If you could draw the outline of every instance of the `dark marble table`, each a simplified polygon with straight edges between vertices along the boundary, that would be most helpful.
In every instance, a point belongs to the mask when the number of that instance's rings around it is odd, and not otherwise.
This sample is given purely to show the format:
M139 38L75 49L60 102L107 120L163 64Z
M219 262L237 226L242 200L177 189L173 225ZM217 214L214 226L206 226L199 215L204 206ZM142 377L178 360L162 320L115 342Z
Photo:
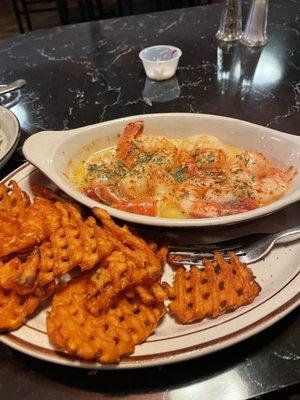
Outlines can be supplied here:
M215 5L95 22L40 31L0 42L0 83L7 83L18 78L25 78L29 84L20 92L1 99L2 104L10 107L20 120L22 131L21 143L12 158L0 172L1 178L23 162L21 147L27 136L43 129L68 129L128 115L177 111L210 113L239 118L294 134L299 134L300 120L300 47L299 0L271 0L270 5L268 31L270 40L263 50L254 51L238 46L220 46L214 37L218 24L221 8ZM61 367L33 359L0 345L0 397L7 400L18 398L26 399L89 399L115 397L162 399L234 399L247 398L282 389L288 390L300 381L300 343L299 339L300 319L296 310L272 327L242 343L217 353L185 363L146 370L91 372ZM138 55L140 49L149 45L171 43L184 50L176 78L160 84L146 80Z

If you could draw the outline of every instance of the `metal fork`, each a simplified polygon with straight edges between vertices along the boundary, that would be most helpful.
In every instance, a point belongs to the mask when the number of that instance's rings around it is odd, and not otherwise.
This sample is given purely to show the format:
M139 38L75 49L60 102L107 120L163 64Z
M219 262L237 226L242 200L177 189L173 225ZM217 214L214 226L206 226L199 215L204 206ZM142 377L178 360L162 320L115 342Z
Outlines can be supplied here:
M225 260L229 259L227 252L232 250L236 254L243 263L249 264L258 261L266 256L271 250L277 241L282 238L298 234L300 234L300 227L296 227L271 234L253 234L242 237L239 238L212 244L203 244L183 245L169 246L170 251L167 258L168 263L175 266L186 265L192 265L203 266L202 260L204 259L212 260L214 256L213 252L217 251L221 253Z

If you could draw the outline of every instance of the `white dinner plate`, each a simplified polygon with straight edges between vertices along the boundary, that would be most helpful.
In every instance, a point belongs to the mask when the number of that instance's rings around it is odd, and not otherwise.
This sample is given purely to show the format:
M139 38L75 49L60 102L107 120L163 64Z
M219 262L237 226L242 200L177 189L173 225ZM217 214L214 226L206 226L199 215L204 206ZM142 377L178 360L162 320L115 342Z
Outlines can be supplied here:
M28 320L24 326L15 331L0 335L0 341L22 352L37 358L52 362L69 366L94 369L137 368L166 364L190 359L222 349L247 338L261 331L276 322L296 307L300 302L299 290L300 284L299 266L300 254L300 241L295 241L288 244L280 245L271 252L265 260L251 265L258 282L262 286L262 291L252 304L242 307L235 311L224 315L216 319L206 319L197 323L182 325L177 323L168 314L163 320L154 334L150 336L146 342L137 346L134 354L127 358L122 360L119 365L102 365L98 363L80 361L54 349L49 342L46 332L45 318L48 310L47 306L39 310ZM30 186L32 182L44 185L49 185L50 181L30 164L25 164L7 176L4 181L16 180L23 189L30 194ZM291 215L287 210L282 211L278 220L288 222L292 215L300 215L299 211L300 205L293 205L294 209ZM170 267L166 265L163 279L170 282L174 273ZM233 235L232 228L229 235ZM241 233L235 231L236 235Z
M4 107L0 107L0 168L7 162L12 155L18 143L20 136L20 126L18 120L14 114L10 111Z

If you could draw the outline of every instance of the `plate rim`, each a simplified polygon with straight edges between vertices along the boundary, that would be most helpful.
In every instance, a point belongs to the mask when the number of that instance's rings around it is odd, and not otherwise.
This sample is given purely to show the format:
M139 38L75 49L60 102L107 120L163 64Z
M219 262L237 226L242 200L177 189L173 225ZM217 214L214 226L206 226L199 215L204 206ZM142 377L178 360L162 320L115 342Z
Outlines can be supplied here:
M21 128L20 123L16 115L10 110L2 106L0 106L0 116L2 112L3 113L7 113L12 120L13 120L16 125L16 129L15 138L12 144L7 148L5 152L0 158L0 167L4 166L8 161L12 155L20 139L21 133Z
M0 334L0 342L1 342L23 353L41 360L67 366L89 369L108 369L112 370L117 369L124 369L143 368L175 363L188 360L218 351L247 339L267 328L278 321L297 307L300 303L300 291L284 302L279 304L275 309L246 326L224 335L217 338L188 347L150 355L134 355L124 359L118 365L108 365L102 364L92 361L82 361L60 351L53 349L48 349L29 342L14 335L14 332ZM21 181L31 174L37 171L37 168L26 162L13 171L0 181L4 183L10 180L21 171L28 172L21 180ZM299 268L296 274L277 292L272 297L276 297L281 292L287 291L290 285L295 280L300 282L300 273ZM38 351L30 350L30 346L34 348L44 349L38 353ZM257 306L270 302L270 297L263 303ZM22 342L27 343L27 348L22 346Z
M102 364L92 361L83 361L57 350L46 349L40 346L31 344L16 336L12 333L0 334L0 341L12 348L25 354L38 359L56 364L72 367L79 368L96 370L97 369L102 370L145 368L176 363L190 360L210 354L239 343L260 332L266 329L277 322L300 305L300 294L298 293L290 299L267 315L241 329L210 341L182 349L157 354L153 356L145 355L128 357L123 359L119 364L113 365ZM25 342L27 347L22 347L21 342ZM28 349L31 347L38 352Z

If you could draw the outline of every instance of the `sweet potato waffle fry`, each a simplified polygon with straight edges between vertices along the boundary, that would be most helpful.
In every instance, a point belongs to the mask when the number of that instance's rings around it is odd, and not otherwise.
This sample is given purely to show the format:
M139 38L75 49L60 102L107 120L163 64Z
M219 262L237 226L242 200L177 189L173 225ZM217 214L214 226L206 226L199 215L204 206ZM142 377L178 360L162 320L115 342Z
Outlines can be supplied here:
M34 202L28 206L22 216L16 217L0 211L0 257L6 256L10 254L28 250L39 244L45 239L61 225L61 212L54 204L44 199L36 198Z
M215 255L215 263L204 259L204 269L200 269L195 266L191 266L190 270L186 271L183 267L179 268L176 273L173 287L171 289L166 283L164 288L169 289L169 296L173 299L169 306L170 311L181 323L188 323L205 318L215 318L226 312L232 311L241 306L251 303L259 293L261 289L255 280L252 272L249 268L242 264L234 253L229 253L231 261L227 263L222 256L216 252Z
M81 221L76 212L71 222L66 214L62 220L64 226L58 229L52 234L48 240L43 243L32 252L24 262L16 257L4 264L0 271L0 284L3 288L16 290L19 294L23 294L33 293L40 288L48 284L56 278L68 272L77 266L80 266L82 270L90 269L101 260L101 258L108 255L112 250L112 245L103 232L97 229L95 219L91 216L85 221Z
M9 181L8 185L0 184L0 210L13 217L17 218L22 217L25 213L26 209L30 203L29 196L24 192L21 189L15 181Z
M124 296L127 298L133 298L137 296L143 303L149 305L154 304L157 302L163 302L168 299L169 295L169 290L162 283L156 282L148 286L144 286L138 285L128 288L124 290Z
M92 216L83 217L83 213L88 214L81 207L49 189L35 185L31 188L35 198L31 200L14 181L7 186L0 184L0 330L11 330L19 328L37 308L41 302L52 295L56 287L60 287L53 298L52 308L47 318L47 330L51 343L64 352L88 360L96 360L102 363L116 363L123 357L132 354L136 345L146 340L154 331L166 311L165 300L170 299L169 310L180 323L188 323L205 318L213 318L253 301L260 291L260 287L255 281L251 270L242 264L234 254L230 254L231 261L227 262L216 252L214 262L204 261L205 266L202 271L193 265L188 272L182 267L176 271L173 287L161 281L168 248L159 249L155 243L148 243L125 226L119 227L105 211L98 208L92 209L96 219ZM57 285L57 280L76 267L78 278L71 278L67 284Z
M100 315L105 309L109 307L114 297L127 288L138 285L144 285L148 286L159 280L162 274L162 269L166 251L161 249L157 255L154 251L156 249L149 245L142 239L134 234L125 226L121 228L113 222L107 213L103 210L97 208L92 211L101 221L105 230L114 246L115 250L107 257L102 260L92 278L96 288L87 295L85 302L86 309L96 316Z
M134 351L135 345L144 341L155 329L159 321L165 313L165 307L162 302L148 307L137 298L130 299L118 298L112 307L104 314L99 317L92 316L84 307L84 300L93 285L89 273L73 280L61 288L54 297L51 311L47 318L47 330L50 341L59 349L87 360L95 359L102 363L117 363L121 357L129 355Z
M46 198L38 196L33 199L35 200L31 203L29 198L19 187L16 182L13 181L7 186L1 183L0 188L0 258L21 251L26 252L34 246L38 245L52 233L56 231L59 227L66 224L66 218L67 214L75 214L76 207L65 201L57 201L58 197L49 189L39 190L40 194L46 192L48 197Z
M162 273L162 266L158 258L152 257L155 261L155 263L151 263L149 259L144 257L144 261L142 258L142 254L136 253L130 249L129 254L118 250L114 251L100 263L100 265L91 278L95 285L95 289L88 294L85 303L88 310L95 315L100 315L102 311L109 307L114 297L116 296L125 289L135 285L147 285L152 284L160 278ZM137 260L136 256L140 257Z
M165 250L161 250L158 255L153 250L142 238L132 233L126 225L121 227L114 223L107 212L99 208L94 208L93 211L97 218L101 221L103 228L109 235L111 241L113 242L116 249L121 251L130 258L134 260L137 265L144 269L148 265L152 265L154 269L161 270L161 263L165 256Z
M32 314L40 303L40 302L44 300L53 294L55 288L55 284L53 283L38 291L38 293L31 295L22 296L12 290L7 290L0 287L0 331L5 330L11 330L16 329L22 325L30 314Z

